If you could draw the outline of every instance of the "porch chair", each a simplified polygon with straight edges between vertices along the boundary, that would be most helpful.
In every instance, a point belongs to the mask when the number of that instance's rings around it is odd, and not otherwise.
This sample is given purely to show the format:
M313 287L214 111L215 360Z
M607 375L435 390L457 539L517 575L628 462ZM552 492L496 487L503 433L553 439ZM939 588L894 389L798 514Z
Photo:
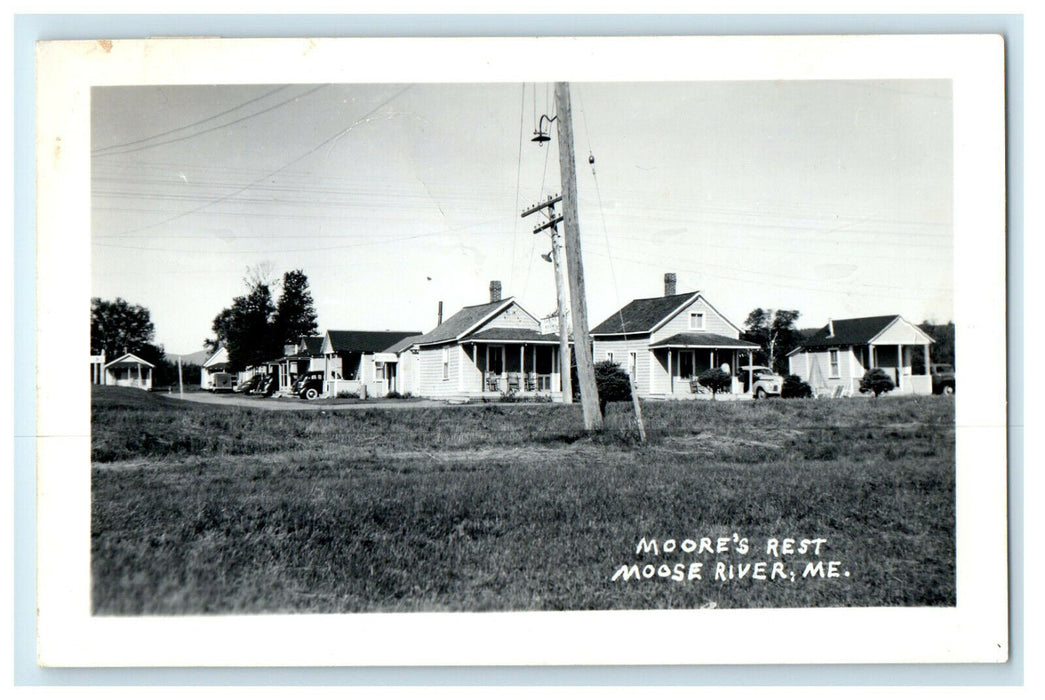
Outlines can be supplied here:
M485 378L485 385L487 391L498 391L499 387L499 376L491 372L487 372Z
M507 377L508 389L509 393L513 391L518 392L521 387L521 378L519 372L510 372Z

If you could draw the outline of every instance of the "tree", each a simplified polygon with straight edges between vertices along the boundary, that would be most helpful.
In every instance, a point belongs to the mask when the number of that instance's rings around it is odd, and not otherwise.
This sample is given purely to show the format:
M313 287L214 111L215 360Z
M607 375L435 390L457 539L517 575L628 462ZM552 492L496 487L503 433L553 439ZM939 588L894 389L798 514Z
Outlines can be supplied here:
M698 383L712 392L712 399L720 392L728 390L731 386L732 382L730 375L721 369L717 368L712 368L701 373L698 377Z
M229 335L235 324L235 315L232 308L225 308L213 319L212 328L215 334L215 339L204 339L204 346L209 352L213 353L223 346L227 346Z
M890 392L895 388L895 384L889 375L882 368L876 368L866 372L861 380L859 391L862 393L873 393L876 399L880 394Z
M113 302L93 297L91 303L91 332L90 345L92 354L104 353L110 357L128 352L139 354L144 346L152 342L155 332L148 308L135 304L131 304L118 296Z
M307 277L302 270L295 270L284 273L281 293L277 303L273 324L273 331L282 343L295 343L303 336L314 335L317 330L317 316Z
M954 322L949 322L945 324L934 324L929 321L925 321L918 326L936 341L931 347L932 363L955 365L954 348L955 334ZM916 372L921 370L922 358L915 352L914 363Z
M755 308L748 316L745 322L746 330L742 335L743 339L759 344L761 352L755 354L777 373L783 375L787 374L787 354L801 343L801 335L794 325L800 316L799 310L769 309Z
M209 346L225 345L229 354L229 363L234 371L257 365L281 355L282 343L273 331L272 322L276 309L268 284L258 283L245 295L235 298L231 307L223 310L216 316L212 324L217 340L208 342Z

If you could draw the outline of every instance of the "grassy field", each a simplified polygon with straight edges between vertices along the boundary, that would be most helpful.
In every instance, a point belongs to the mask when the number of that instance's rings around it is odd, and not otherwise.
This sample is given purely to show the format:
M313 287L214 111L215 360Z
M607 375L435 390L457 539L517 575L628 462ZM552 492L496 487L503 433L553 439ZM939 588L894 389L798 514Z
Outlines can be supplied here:
M651 402L643 404L650 444L637 446L630 425L630 404L610 404L604 435L584 437L579 406L512 404L402 410L275 412L181 403L139 391L96 386L93 397L92 534L93 601L96 614L615 609L655 608L955 605L954 404L946 397L740 402ZM819 555L798 552L802 539L823 539ZM636 552L642 537L657 539L657 551ZM701 563L701 579L690 578L693 563ZM783 539L795 538L794 552L785 553ZM782 540L775 551L767 553L768 538ZM666 540L675 540L675 551L664 552Z

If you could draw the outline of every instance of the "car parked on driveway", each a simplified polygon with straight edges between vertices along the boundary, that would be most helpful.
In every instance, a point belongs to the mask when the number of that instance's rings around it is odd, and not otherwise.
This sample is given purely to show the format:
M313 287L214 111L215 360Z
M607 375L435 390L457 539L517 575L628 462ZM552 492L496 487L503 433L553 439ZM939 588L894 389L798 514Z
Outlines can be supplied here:
M948 364L931 364L932 390L934 394L942 394L949 395L955 393L955 373L952 365Z
M308 400L312 400L318 398L323 392L323 372L319 371L307 372L299 376L292 386L293 393L300 398Z
M737 376L743 385L745 393L751 393L754 398L759 399L771 396L780 396L784 378L775 373L769 366L739 366L737 370Z

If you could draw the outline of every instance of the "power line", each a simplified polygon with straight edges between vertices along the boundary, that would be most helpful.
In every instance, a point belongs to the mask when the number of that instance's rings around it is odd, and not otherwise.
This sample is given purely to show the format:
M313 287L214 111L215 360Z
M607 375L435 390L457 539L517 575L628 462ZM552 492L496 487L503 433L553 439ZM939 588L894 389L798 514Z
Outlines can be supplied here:
M360 124L365 122L375 113L410 89L411 85L408 85L389 97L351 124L330 137L324 140L311 149L274 170L239 188L228 194L208 202L200 206L152 224L120 233L127 234L150 229L180 219L227 200L261 182L266 179L275 175L310 156L326 145L334 142Z
M352 248L390 243L396 243L434 236L444 235L447 231L438 231L390 239L375 240L343 245L292 249L273 249L268 247L258 250L234 250L230 251L212 250L207 252L214 254L232 254L241 255L259 253L296 253L319 252ZM184 253L195 252L194 250L121 245L92 242L93 246L152 252Z
M133 148L124 148L133 144L140 144L171 133L175 133L220 117L237 110L248 104L259 100L284 88L280 88L264 96L257 98L235 108L193 124L175 129L162 134L121 145L109 146L92 151L92 156L99 157L104 157L112 155L122 155L182 141L216 131L248 120L272 111L323 89L327 85L321 85L310 90L269 107L244 116L233 121L217 125L213 127L180 137L154 143L150 143Z

